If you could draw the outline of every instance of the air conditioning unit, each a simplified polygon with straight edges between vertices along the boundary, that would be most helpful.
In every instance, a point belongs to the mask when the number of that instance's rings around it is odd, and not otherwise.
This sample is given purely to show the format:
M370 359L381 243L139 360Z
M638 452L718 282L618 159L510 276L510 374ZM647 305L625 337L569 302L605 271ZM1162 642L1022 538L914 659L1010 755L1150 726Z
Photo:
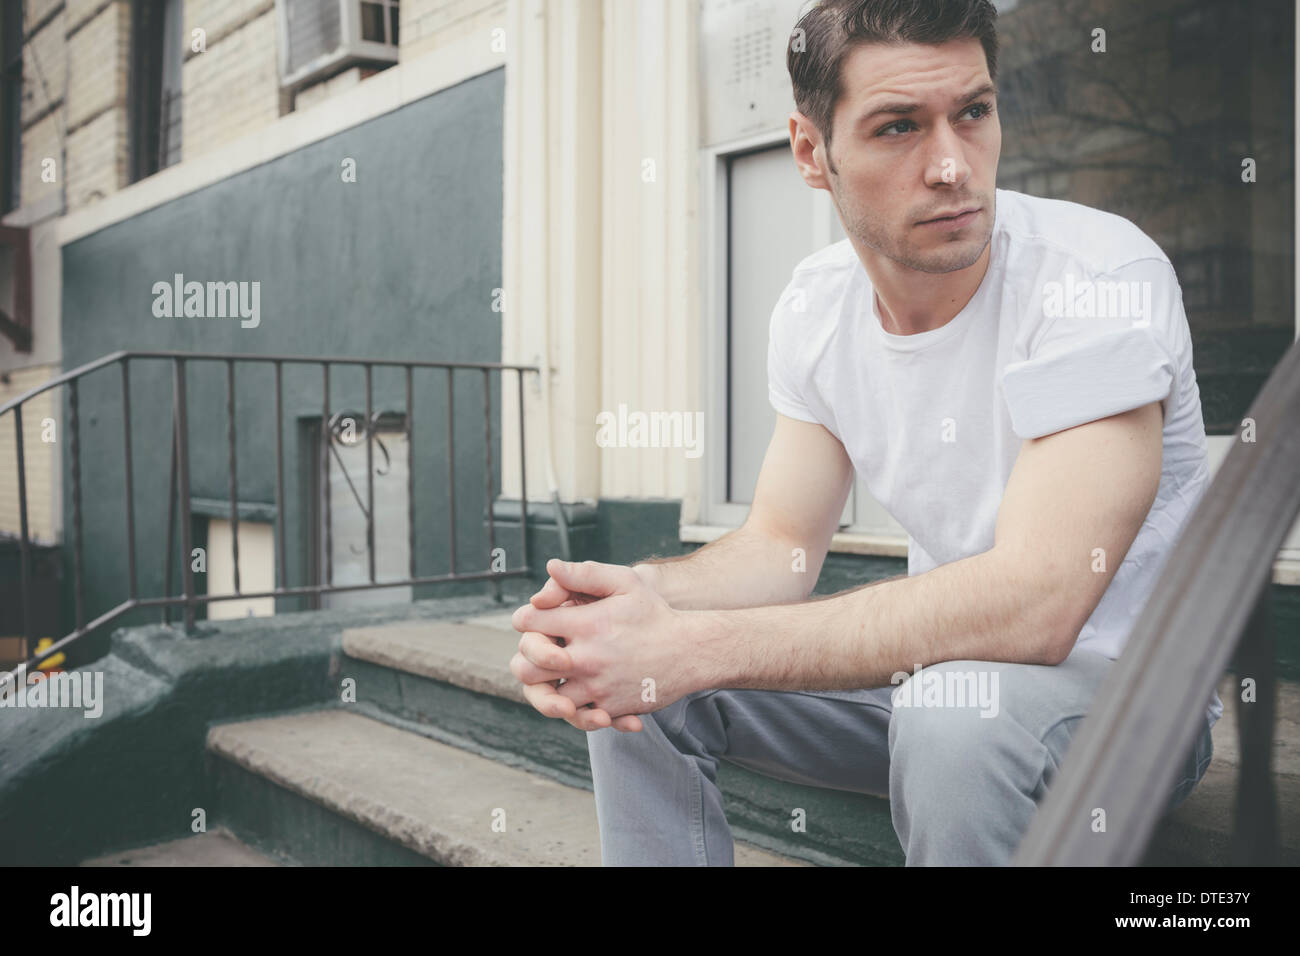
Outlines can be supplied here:
M296 89L338 72L355 63L392 65L398 61L398 22L399 0L276 0L279 35L280 72L282 88Z

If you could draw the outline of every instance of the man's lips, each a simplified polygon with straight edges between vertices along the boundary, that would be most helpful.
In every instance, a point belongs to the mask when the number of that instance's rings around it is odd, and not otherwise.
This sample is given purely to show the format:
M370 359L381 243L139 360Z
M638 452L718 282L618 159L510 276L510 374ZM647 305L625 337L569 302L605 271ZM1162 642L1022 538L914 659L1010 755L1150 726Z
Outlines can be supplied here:
M969 208L944 216L921 222L917 225L940 227L958 228L971 222L980 211L980 207L969 207Z

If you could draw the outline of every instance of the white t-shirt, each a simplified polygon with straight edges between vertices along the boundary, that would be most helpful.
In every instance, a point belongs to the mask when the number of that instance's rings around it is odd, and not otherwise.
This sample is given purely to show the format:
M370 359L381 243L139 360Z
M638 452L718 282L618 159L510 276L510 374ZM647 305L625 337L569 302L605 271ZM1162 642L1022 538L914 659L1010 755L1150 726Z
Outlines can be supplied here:
M992 548L998 509L1022 442L1161 400L1165 410L1162 469L1157 495L1137 537L1074 645L1117 658L1178 535L1209 483L1206 439L1181 290L1169 258L1137 226L1122 217L1073 203L997 189L988 272L967 306L941 328L907 336L883 330L869 277L847 238L800 261L771 316L768 362L770 404L783 415L823 425L839 439L874 497L908 533L908 574L913 575ZM1216 692L1206 708L1211 725L1224 709Z

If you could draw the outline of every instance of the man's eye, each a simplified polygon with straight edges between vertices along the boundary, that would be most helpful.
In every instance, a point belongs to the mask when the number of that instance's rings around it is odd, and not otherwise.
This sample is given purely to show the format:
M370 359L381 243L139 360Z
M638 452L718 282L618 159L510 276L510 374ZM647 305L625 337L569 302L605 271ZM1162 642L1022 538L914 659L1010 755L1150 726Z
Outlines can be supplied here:
M899 121L882 128L877 135L883 136L888 135L890 130L911 125L909 121ZM903 130L900 132L905 132L908 130Z
M987 103L979 103L967 108L966 112L968 113L973 110L977 110L981 114L976 118L983 118L992 113L991 105Z

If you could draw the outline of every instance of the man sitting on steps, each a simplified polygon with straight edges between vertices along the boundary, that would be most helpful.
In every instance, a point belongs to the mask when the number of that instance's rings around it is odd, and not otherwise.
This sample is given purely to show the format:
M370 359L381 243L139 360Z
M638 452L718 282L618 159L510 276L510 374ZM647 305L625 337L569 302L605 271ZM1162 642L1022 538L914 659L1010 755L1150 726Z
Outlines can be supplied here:
M796 104L788 125L795 166L809 187L829 190L848 238L802 260L771 315L768 376L776 424L744 526L684 557L622 566L550 561L546 586L513 616L522 637L510 667L535 709L587 731L604 864L731 865L734 850L715 777L719 759L799 783L886 796L908 864L1004 864L1011 858L1208 479L1206 443L1182 291L1160 247L1128 220L1084 206L994 188L1002 135L997 111L995 10L987 0L825 0L800 19L787 57ZM909 535L907 576L808 601L856 474ZM1223 709L1214 695L1169 806L1184 800L1210 763L1210 728Z

